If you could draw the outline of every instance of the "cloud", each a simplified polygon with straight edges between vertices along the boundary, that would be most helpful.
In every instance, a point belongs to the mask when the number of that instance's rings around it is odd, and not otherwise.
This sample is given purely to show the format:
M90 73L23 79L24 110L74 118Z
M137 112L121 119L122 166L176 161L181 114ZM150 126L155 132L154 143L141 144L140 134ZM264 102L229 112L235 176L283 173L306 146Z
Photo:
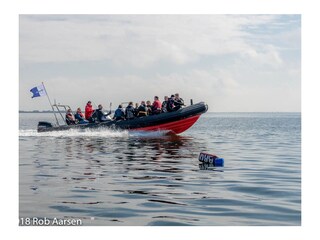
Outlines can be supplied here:
M249 48L247 51L242 54L242 58L253 63L255 63L255 65L262 65L274 68L279 68L283 63L283 61L279 53L279 52L274 46L270 45L265 45L259 49Z
M62 102L77 106L90 99L97 102L112 101L116 103L123 101L138 101L152 99L154 95L165 96L179 91L185 99L203 100L216 107L217 111L244 111L252 109L259 109L259 104L268 109L267 102L261 96L279 94L270 101L270 106L276 106L272 102L279 101L286 96L286 90L291 83L293 87L292 93L300 93L300 17L295 15L290 16L276 15L20 15L20 22L20 103L22 110L37 105L26 98L25 92L42 81L47 82L50 92ZM301 109L293 94L288 94L288 103L292 97L292 108Z
M182 64L192 61L201 55L218 55L240 53L251 48L246 41L249 34L242 30L245 25L256 26L274 21L274 16L210 15L151 15L97 16L68 16L52 15L32 17L23 14L20 18L20 61L43 62L90 61L110 59L117 64L128 64L138 67L145 67L162 59L178 64Z

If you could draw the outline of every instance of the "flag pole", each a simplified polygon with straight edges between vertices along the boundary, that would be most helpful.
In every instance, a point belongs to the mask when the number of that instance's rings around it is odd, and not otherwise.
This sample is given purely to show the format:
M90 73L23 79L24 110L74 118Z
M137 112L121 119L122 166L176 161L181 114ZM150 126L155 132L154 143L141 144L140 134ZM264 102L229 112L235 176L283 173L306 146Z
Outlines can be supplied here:
M42 82L43 87L46 93L46 95L50 104L51 107L53 111L53 113L55 117L57 125L59 126L59 123L57 117L55 113L54 108L52 104L48 94L45 87L44 83Z

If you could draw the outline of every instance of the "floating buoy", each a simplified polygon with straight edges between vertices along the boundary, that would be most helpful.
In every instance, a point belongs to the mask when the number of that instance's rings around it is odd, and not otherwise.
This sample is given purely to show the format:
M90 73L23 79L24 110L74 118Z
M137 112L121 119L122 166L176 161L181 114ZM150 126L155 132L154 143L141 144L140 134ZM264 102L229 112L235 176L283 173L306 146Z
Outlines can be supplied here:
M215 155L204 153L200 153L199 157L199 161L201 162L213 164L216 167L223 167L224 165L224 159L222 158L220 158Z

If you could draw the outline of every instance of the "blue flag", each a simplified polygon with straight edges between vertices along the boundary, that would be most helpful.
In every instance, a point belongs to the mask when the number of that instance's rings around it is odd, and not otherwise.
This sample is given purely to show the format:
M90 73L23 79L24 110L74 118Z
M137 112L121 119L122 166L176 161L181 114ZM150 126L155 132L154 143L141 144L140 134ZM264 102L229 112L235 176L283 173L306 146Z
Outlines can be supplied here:
M32 98L37 97L45 96L46 94L46 93L45 89L43 85L37 87L35 87L30 90L30 91L33 95Z

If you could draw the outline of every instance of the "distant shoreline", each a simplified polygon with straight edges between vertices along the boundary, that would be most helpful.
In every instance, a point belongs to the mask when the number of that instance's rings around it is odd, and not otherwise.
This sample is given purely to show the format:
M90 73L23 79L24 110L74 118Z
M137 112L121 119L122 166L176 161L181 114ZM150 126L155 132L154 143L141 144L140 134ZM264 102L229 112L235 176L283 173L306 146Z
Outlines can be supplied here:
M19 113L55 113L53 112L57 113L57 111L54 111L54 112L51 110L42 110L44 111L37 110L27 111L23 110L19 110ZM64 111L59 111L62 112L66 112Z
M214 111L210 112L208 110L208 113L297 113L301 114L301 112L282 111L276 112L277 111L263 112L212 112ZM33 110L31 111L19 110L19 113L58 113L58 111L46 110L40 111L42 110ZM61 113L65 113L67 111L60 111Z

